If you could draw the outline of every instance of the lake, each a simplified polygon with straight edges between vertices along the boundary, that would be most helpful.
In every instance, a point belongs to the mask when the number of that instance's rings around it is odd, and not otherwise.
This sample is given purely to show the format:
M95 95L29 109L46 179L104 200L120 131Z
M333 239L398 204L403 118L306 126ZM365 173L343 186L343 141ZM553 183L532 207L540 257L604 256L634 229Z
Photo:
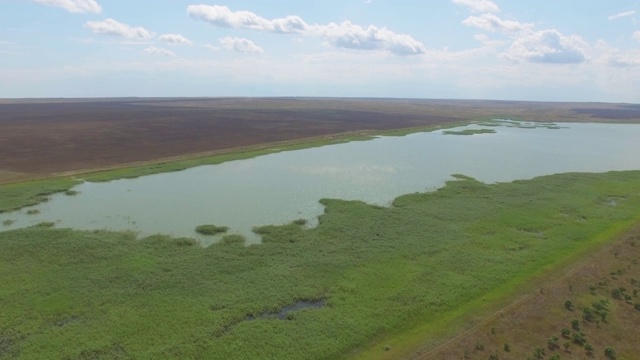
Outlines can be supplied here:
M547 123L540 125L507 121L495 121L487 124L474 124L446 131L457 131L487 129L496 132L470 135L447 135L444 130L411 134L400 137L380 137L370 140L271 154L250 159L197 167L181 171L99 183L86 182L73 188L80 193L74 196L55 194L48 202L14 212L0 213L0 231L29 226L46 221L55 222L57 227L84 229L132 230L143 236L157 233L198 238L204 246L220 238L195 234L195 227L206 223L229 227L229 232L245 235L248 243L260 242L259 237L251 231L254 226L287 223L300 218L308 219L308 226L314 226L324 207L317 201L322 198L336 198L386 206L397 196L408 193L434 190L453 179L452 174L463 174L487 183L510 181L563 172L598 172L640 169L640 124L563 123L557 126ZM28 215L27 211L37 209L40 213ZM15 221L10 225L1 225L6 220Z

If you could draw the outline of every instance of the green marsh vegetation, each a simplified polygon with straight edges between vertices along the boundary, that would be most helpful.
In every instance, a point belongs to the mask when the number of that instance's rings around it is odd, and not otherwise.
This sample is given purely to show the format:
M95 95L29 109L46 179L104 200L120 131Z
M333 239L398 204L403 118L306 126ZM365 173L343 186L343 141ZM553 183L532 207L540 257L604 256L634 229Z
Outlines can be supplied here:
M316 228L308 229L294 223L256 228L263 238L263 244L244 246L242 237L227 234L221 242L204 249L186 240L157 235L138 240L129 232L87 231L38 227L0 232L0 307L0 330L1 356L32 358L75 358L108 357L131 358L294 359L341 358L359 348L365 357L393 356L435 334L460 319L473 316L497 300L513 295L534 277L572 260L605 242L637 221L640 214L640 171L595 174L563 174L490 185L462 176L435 192L400 196L389 209L360 202L322 199L326 209ZM320 303L324 306L290 311L284 319L259 315L276 314L298 302ZM612 207L610 198L618 199Z
M491 134L496 133L496 131L492 129L464 129L466 130L454 131L456 130L451 130L443 131L443 134L448 135L465 135L470 136L468 135L485 134Z
M38 204L47 200L49 196L55 193L63 192L80 183L80 181L69 178L54 178L50 179L0 185L0 212L4 212L18 209L24 207Z
M475 122L478 125L492 127L511 127L531 129L539 128L554 129L559 129L566 128L561 126L554 122L532 121L517 120L507 119L494 119L490 120L483 120Z
M228 227L224 226L218 226L210 224L205 224L207 225L200 225L195 228L195 232L205 235L213 235L226 232L228 231Z

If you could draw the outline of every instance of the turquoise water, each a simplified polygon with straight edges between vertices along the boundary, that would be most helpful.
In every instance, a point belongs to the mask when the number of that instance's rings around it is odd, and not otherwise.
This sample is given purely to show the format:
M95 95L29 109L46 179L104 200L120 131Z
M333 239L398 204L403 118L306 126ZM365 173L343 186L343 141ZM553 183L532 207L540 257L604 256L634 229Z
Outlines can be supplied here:
M300 218L306 218L313 227L324 208L317 201L322 198L335 198L364 201L371 204L388 205L397 195L433 190L452 179L451 174L463 174L488 183L509 181L562 172L602 172L612 170L640 169L640 125L563 123L560 128L517 126L510 122L504 122L499 126L471 125L453 130L491 128L497 133L466 136L444 134L440 131L413 134L401 137L380 137L375 139L267 155L255 158L193 168L182 171L100 183L86 182L75 187L80 193L74 196L60 194L52 196L49 202L15 212L0 214L0 230L29 226L45 221L55 222L57 227L89 229L132 230L144 235L159 233L197 238L205 245L220 238L203 236L194 232L195 227L202 224L228 225L230 233L244 234L250 242L259 242L260 238L251 231L254 226L287 223ZM27 215L27 210L39 209L39 214ZM1 225L4 220L16 221L11 225Z

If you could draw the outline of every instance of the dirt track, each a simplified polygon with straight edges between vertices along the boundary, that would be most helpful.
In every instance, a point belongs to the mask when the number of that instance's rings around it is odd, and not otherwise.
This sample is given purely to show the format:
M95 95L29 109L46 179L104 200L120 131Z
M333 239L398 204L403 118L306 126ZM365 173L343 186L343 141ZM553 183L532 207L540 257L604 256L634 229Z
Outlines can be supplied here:
M0 180L10 180L62 172L116 166L130 163L282 141L362 130L385 130L447 123L496 116L510 116L533 120L587 121L595 115L604 120L610 112L612 120L640 120L640 108L632 105L510 102L499 101L437 100L257 98L150 99L133 99L0 100Z

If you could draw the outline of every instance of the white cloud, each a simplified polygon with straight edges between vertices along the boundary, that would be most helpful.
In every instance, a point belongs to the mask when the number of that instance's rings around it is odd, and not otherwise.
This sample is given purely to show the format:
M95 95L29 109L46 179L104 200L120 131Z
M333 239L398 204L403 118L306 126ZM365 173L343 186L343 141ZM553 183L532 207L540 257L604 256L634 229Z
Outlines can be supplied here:
M631 10L631 11L622 12L608 17L608 20L614 20L630 16L631 16L637 13L636 12L635 10Z
M631 55L627 54L621 54L610 57L609 64L616 67L635 67L640 66L640 59L639 54L635 54Z
M353 24L349 20L339 24L331 23L327 25L314 26L311 33L325 37L334 47L359 50L385 50L398 55L407 55L422 54L426 52L425 46L408 35L397 34L385 28L380 28L373 26L366 28Z
M176 57L175 53L167 49L154 47L148 47L143 50L144 54L159 55L171 57Z
M334 47L359 50L383 50L398 55L404 55L423 54L426 50L423 44L408 35L394 33L386 28L379 28L375 26L363 27L346 21L339 24L331 23L324 25L309 25L301 18L297 16L288 16L284 18L267 19L247 11L232 12L227 6L192 5L187 8L187 13L195 19L203 20L215 26L245 29L283 34L299 34L324 37Z
M640 41L640 31L635 31L632 36L633 39Z
M191 45L194 43L193 42L181 35L177 34L164 34L160 36L159 35L159 40L163 41L172 45L184 44L185 45Z
M221 49L221 48L217 46L215 46L211 44L205 44L204 47L211 50L216 51L222 50Z
M494 2L487 0L452 0L452 3L465 6L469 8L470 10L475 12L492 13L499 12L500 10L498 6Z
M502 46L505 45L505 41L495 40L491 39L490 37L485 34L476 34L472 37L481 43L486 47L493 48L497 48Z
M100 13L102 10L101 6L94 0L34 0L35 2L40 4L62 8L69 12L74 13Z
M244 53L262 53L263 49L258 46L250 40L242 38L232 37L226 37L219 40L219 41L223 48L237 52Z
M486 13L479 16L471 16L461 22L465 25L471 26L492 32L500 32L509 34L528 31L530 31L534 25L511 20L503 20L493 14Z
M108 19L103 21L90 21L86 22L85 26L95 33L108 35L119 36L128 38L147 39L153 37L152 33L142 27L133 27L119 22L113 19Z
M248 11L242 11L232 12L227 6L209 5L189 5L186 12L193 18L203 20L217 26L235 28L239 28L280 33L302 33L308 26L300 17L294 16L288 16L284 18L278 18L270 20L266 19Z
M559 64L576 63L580 63L586 60L585 52L588 46L579 36L565 36L556 30L543 30L522 37L514 41L510 48L505 55L510 60L538 63L554 63Z

